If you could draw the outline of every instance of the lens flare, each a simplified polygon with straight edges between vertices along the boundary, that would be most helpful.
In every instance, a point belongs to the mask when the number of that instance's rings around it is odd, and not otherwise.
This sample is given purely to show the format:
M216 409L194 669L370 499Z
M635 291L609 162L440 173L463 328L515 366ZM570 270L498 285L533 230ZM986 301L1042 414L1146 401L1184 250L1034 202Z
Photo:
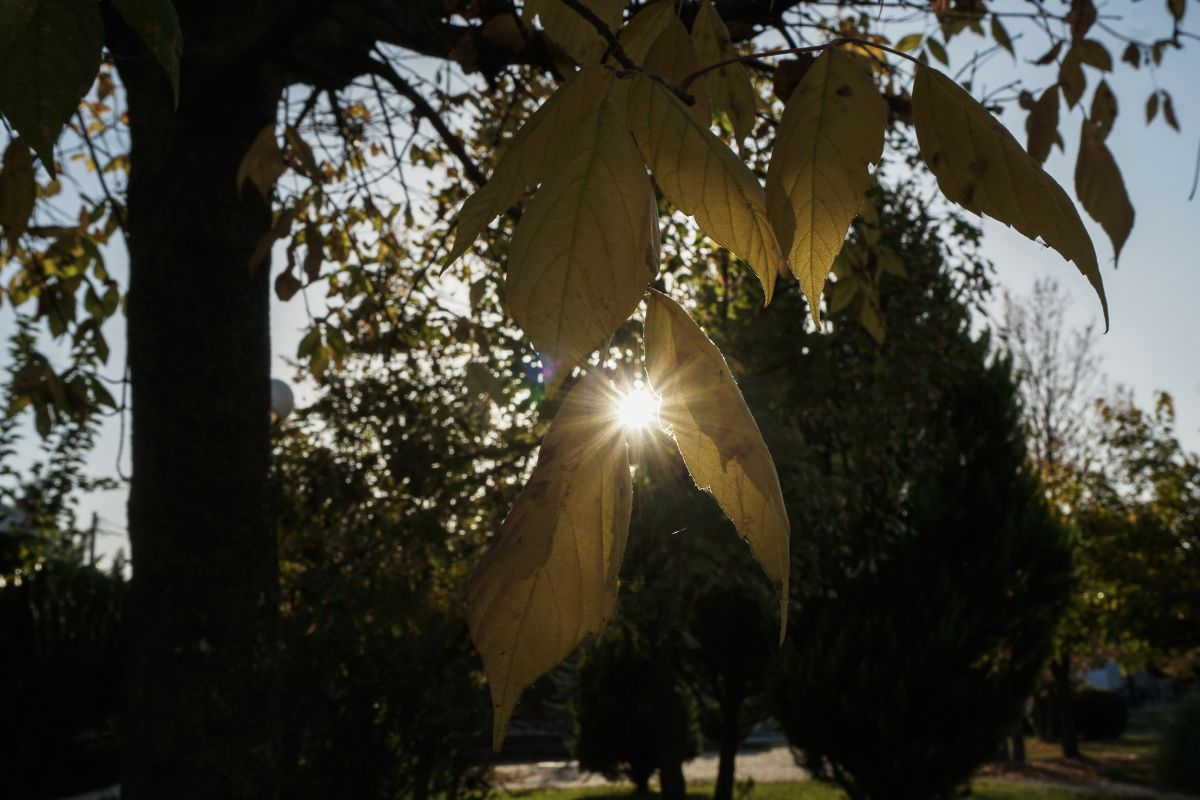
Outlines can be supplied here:
M618 397L617 403L617 417L620 424L627 429L643 429L648 427L657 420L659 408L659 397L641 388L636 388Z

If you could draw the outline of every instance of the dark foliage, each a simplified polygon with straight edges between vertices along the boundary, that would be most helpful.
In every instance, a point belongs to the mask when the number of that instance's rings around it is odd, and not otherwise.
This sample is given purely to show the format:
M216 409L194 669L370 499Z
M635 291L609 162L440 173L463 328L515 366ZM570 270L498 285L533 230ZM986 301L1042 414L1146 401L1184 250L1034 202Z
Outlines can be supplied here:
M1078 692L1074 699L1075 717L1078 735L1083 739L1098 740L1115 740L1120 738L1124 731L1128 721L1129 713L1126 703L1120 696L1112 692L1088 688Z
M647 791L649 779L659 767L658 719L660 700L652 676L655 665L648 644L632 627L615 624L602 636L584 649L579 663L577 695L572 709L576 722L574 754L582 770L600 773L613 780L624 779L631 781L641 791ZM685 708L688 723L678 732L684 759L692 758L699 753L699 740L694 708L680 692L674 699Z
M888 319L887 339L880 348L856 328L842 329L824 342L808 342L810 357L795 360L796 384L827 400L792 416L796 426L773 432L776 438L797 444L783 451L784 485L808 487L788 500L796 530L812 530L816 553L797 552L805 579L788 641L771 675L770 695L777 718L813 773L839 783L852 798L927 798L951 796L981 762L994 755L1019 713L1047 654L1069 587L1070 557L1064 533L1052 519L1023 467L1025 453L1009 365L989 358L989 343L971 338L962 293L976 274L967 269L954 276L943 260L944 245L930 239L932 222L920 212L883 217L884 232L908 267L908 280L883 279L881 306ZM840 509L818 506L812 496L840 500ZM797 482L796 473L812 474L813 481Z
M1194 693L1175 708L1158 750L1157 765L1159 777L1168 787L1181 792L1200 793L1200 693Z

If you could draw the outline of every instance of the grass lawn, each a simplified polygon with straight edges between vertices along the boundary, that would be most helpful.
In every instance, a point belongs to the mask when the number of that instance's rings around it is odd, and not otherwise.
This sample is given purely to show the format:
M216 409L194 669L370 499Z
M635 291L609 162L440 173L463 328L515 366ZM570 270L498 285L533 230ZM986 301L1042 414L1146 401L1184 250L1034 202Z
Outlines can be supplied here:
M983 781L975 783L973 797L983 800L1112 800L1111 795L1081 790L1077 791L1033 785ZM843 800L844 795L835 788L814 781L754 785L744 800ZM521 791L501 794L501 797L512 797L521 800L629 800L636 796L629 790L615 789L611 787L590 787L575 789L556 789ZM711 796L712 786L696 785L689 790L689 800L708 800ZM647 797L659 797L656 793Z

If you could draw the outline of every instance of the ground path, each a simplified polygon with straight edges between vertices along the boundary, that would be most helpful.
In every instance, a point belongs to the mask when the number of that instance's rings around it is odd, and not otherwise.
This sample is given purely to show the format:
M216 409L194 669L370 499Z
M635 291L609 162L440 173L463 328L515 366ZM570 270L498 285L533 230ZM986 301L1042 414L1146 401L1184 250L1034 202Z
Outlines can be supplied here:
M510 790L610 785L602 775L580 772L574 761L548 761L539 763L497 765L495 769L495 786ZM752 779L756 784L807 780L809 775L795 763L790 750L786 745L775 745L740 753L737 758L737 780ZM1174 800L1190 800L1184 796L1164 794L1140 785L1110 781L1092 781L1082 782L1047 779L1043 776L1018 774L984 768L982 777L989 780L1059 788L1075 789L1119 797L1170 798ZM711 784L716 780L718 760L716 752L708 752L686 764L683 771L689 784Z

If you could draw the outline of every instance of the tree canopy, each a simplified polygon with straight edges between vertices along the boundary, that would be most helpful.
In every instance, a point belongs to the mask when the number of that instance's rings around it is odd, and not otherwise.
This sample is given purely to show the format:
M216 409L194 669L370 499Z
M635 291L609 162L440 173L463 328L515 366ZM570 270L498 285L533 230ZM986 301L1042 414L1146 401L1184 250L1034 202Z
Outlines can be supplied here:
M865 5L733 0L633 5L605 0L456 3L398 0L340 3L44 0L0 3L0 111L9 133L0 176L5 299L73 350L65 368L31 347L15 366L10 414L31 408L40 432L117 402L97 375L108 354L101 323L121 312L127 314L134 473L129 509L134 571L130 603L130 797L163 795L170 774L196 793L266 796L276 793L278 557L269 480L267 287L284 299L321 284L329 297L298 354L316 374L346 354L348 338L400 340L410 304L431 304L427 281L458 281L493 330L467 319L454 335L482 345L524 334L542 362L528 393L558 411L525 488L470 585L470 623L494 693L496 743L523 688L603 625L612 607L630 509L626 435L605 410L615 397L606 344L643 357L683 463L746 538L786 609L791 532L775 464L720 352L694 320L663 263L689 263L689 243L702 235L729 252L716 263L724 281L740 281L729 260L744 261L768 304L785 278L798 278L814 326L826 309L850 307L877 340L887 336L877 277L895 266L894 254L869 235L846 246L846 231L874 213L863 194L906 154L897 144L913 135L924 167L950 203L1000 221L1056 250L1092 284L1108 319L1100 262L1073 198L1041 168L1052 145L1066 143L1064 107L1081 117L1074 196L1121 252L1135 215L1107 142L1119 108L1104 74L1158 64L1183 45L1186 1L1168 0L1157 39L1141 40L1125 22L1103 18L1090 0L1003 10L981 1ZM1022 56L1050 83L1036 95L1024 86L976 99L972 78L985 59ZM400 257L424 261L407 288L384 290L381 270ZM1027 110L1026 147L993 114L1009 100ZM107 263L110 244L129 248L129 287L113 281ZM983 39L953 76L946 43L972 34ZM1178 125L1171 95L1156 88L1146 115ZM413 199L423 169L462 179ZM273 270L271 250L278 241L285 265ZM491 603L521 593L523 604Z

